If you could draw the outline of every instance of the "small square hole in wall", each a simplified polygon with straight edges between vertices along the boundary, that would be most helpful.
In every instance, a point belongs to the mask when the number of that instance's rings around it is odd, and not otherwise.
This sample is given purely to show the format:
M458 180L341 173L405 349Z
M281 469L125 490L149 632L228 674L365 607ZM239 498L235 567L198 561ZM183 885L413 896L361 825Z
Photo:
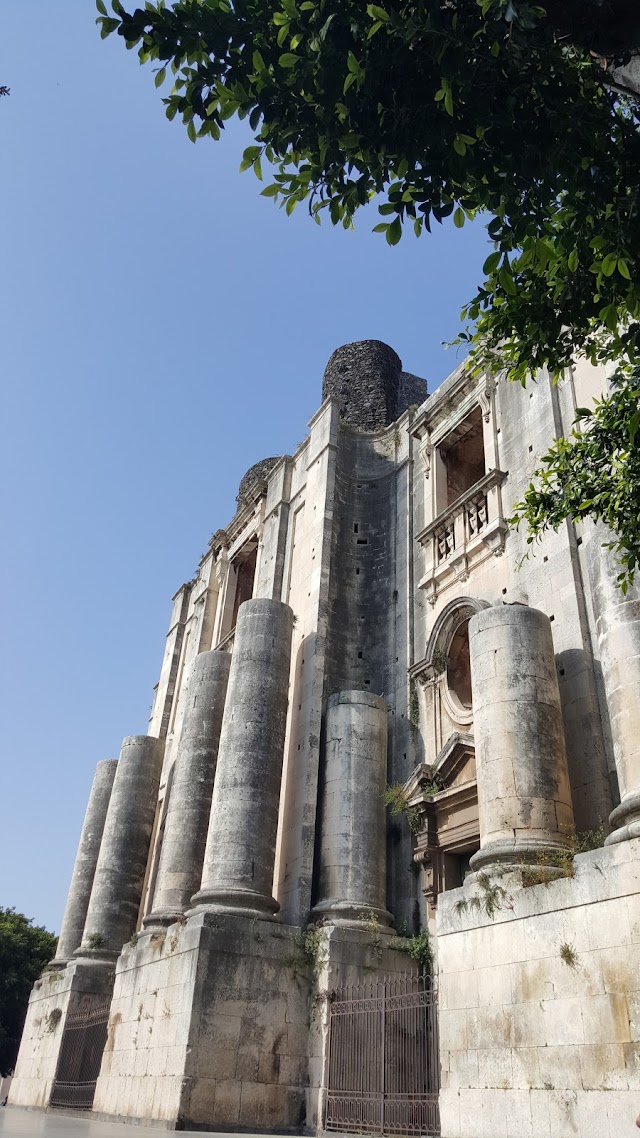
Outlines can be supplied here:
M532 399L533 397L533 395L532 391L529 395L529 398Z
M365 685L370 685L370 679L365 679Z
M368 543L368 539L366 538L358 538L357 540L357 544L362 546L363 545L367 545Z
M363 658L363 654L360 650L358 653L358 659L362 659Z
M564 668L560 668L559 670L559 674L560 676L564 676L565 672L565 670Z
M502 588L502 595L506 595L507 591L507 590L506 586L505 588Z
M549 617L550 622L553 622L554 620L554 616L552 613Z
M499 427L497 427L496 432L496 434L500 434L501 432L501 428Z
M583 541L582 537L580 536L579 535L576 542L577 546L581 546Z
M357 576L358 575L360 574L360 569L358 568L356 568L355 572Z
M532 453L533 449L533 446L531 445L529 445L528 449L529 453Z
M543 562L545 563L548 562L548 557L546 554L543 558Z
M354 532L356 535L359 531L359 527L358 524L354 524Z

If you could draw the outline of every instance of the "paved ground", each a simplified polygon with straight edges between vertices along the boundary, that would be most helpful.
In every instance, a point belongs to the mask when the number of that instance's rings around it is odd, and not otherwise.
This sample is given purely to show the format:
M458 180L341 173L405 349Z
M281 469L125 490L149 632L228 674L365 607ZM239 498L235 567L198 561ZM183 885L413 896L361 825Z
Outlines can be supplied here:
M46 1113L10 1108L0 1108L0 1138L159 1138L172 1132L153 1127L131 1126L120 1123L69 1117L59 1114ZM199 1138L203 1138L203 1132L183 1131L182 1134L198 1134ZM215 1138L232 1138L219 1133ZM257 1136L243 1135L243 1138L257 1138Z

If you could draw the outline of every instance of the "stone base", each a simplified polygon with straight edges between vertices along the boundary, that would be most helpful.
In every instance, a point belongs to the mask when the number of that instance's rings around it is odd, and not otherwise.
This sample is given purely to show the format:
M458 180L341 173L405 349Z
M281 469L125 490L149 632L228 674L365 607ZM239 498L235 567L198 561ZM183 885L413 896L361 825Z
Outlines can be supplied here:
M572 877L522 888L515 877L500 880L507 894L492 914L468 903L482 891L472 884L440 895L437 916L442 1084L440 1103L442 1134L448 1138L613 1138L633 1133L640 1097L640 840L630 840L575 856Z
M125 949L118 962L109 1036L94 1100L94 1113L130 1121L153 1121L169 1128L286 1131L297 1131L304 1123L309 1023L309 975L305 959L300 960L299 928L243 917L201 912L165 930L140 934L136 946Z
M31 994L16 1067L9 1094L9 1105L40 1109L48 1107L58 1064L66 1020L69 1014L80 1012L91 996L110 994L113 983L113 972L111 968L73 960L67 967L59 970L47 969L35 984Z
M416 972L416 967L407 956L392 948L396 935L380 928L369 927L361 921L357 924L327 924L320 929L320 938L315 969L316 975L309 1036L309 1084L307 1092L306 1132L321 1133L324 1128L324 1112L328 1075L329 1049L329 998L332 991L343 986L373 982L390 973Z

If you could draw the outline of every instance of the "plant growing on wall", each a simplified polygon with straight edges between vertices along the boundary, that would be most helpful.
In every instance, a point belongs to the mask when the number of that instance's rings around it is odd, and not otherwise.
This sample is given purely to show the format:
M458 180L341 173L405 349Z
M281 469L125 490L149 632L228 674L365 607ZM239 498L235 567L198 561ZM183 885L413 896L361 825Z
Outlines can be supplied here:
M383 795L384 804L389 808L392 817L404 816L413 834L418 832L420 825L420 820L418 811L409 805L404 788L401 784L395 784L387 787Z

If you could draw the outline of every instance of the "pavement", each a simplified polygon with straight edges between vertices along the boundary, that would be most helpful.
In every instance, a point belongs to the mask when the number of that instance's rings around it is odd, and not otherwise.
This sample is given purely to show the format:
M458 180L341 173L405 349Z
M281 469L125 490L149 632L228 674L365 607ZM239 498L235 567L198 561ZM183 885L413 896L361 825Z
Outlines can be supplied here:
M74 1117L52 1112L29 1111L16 1107L0 1108L0 1138L157 1138L168 1132L164 1128L140 1126L131 1126L124 1123L105 1121L83 1117ZM202 1138L202 1131L190 1131L179 1132L183 1134L197 1134ZM217 1133L215 1138L231 1138L231 1135ZM258 1136L244 1134L241 1138L258 1138Z

